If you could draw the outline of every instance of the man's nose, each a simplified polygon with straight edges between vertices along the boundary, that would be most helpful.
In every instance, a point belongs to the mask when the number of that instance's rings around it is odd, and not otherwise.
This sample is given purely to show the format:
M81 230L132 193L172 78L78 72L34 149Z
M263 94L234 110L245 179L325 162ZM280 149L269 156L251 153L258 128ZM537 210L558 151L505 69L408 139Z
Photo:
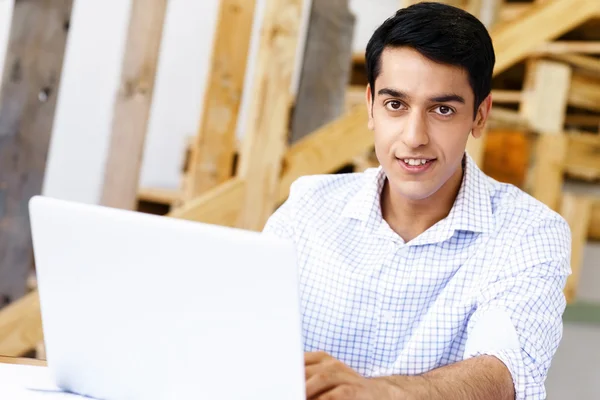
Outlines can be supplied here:
M427 144L429 140L427 130L426 117L419 111L413 110L407 118L401 138L408 148L417 148Z

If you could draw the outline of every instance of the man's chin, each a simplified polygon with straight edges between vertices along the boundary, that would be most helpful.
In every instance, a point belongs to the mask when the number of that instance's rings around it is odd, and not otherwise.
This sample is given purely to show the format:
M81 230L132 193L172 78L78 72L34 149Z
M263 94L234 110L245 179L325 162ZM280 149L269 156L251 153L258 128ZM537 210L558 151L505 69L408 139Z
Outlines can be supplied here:
M431 185L424 184L423 182L399 182L392 186L394 191L396 195L406 199L410 201L422 201L427 199L431 197L436 191L435 187Z

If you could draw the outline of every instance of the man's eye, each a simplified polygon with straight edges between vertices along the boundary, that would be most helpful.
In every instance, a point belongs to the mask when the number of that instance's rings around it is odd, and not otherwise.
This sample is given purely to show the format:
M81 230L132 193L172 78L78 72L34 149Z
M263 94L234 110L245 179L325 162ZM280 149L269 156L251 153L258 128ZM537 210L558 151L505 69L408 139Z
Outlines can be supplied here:
M397 101L391 101L387 103L386 102L386 107L390 110L397 111L395 110L400 110L402 107L402 103L401 103Z
M452 115L454 112L450 107L446 106L440 106L436 108L438 114L445 116Z

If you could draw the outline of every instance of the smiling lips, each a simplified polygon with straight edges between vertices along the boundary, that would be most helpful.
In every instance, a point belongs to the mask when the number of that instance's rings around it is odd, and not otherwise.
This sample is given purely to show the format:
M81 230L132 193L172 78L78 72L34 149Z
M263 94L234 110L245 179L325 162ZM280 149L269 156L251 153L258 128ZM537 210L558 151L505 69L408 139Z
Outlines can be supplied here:
M408 172L413 173L421 173L429 169L436 160L435 158L397 158L397 162L401 165L402 168Z

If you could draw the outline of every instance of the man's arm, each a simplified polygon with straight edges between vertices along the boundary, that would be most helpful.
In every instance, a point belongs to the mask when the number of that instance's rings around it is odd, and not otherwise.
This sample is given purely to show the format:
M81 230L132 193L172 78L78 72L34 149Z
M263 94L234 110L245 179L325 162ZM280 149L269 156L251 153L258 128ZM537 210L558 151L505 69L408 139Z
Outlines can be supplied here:
M495 400L513 400L515 395L513 382L509 371L500 360L492 356L480 356L436 369L419 376L397 376L374 378L365 378L338 360L322 352L306 353L305 360L306 390L307 399L314 400L449 400L474 400L478 399Z
M418 376L396 376L381 378L375 378L390 383L395 387L391 391L399 394L390 398L406 399L457 400L485 399L494 400L513 400L515 396L514 385L509 371L501 361L492 356L480 356L439 368Z

